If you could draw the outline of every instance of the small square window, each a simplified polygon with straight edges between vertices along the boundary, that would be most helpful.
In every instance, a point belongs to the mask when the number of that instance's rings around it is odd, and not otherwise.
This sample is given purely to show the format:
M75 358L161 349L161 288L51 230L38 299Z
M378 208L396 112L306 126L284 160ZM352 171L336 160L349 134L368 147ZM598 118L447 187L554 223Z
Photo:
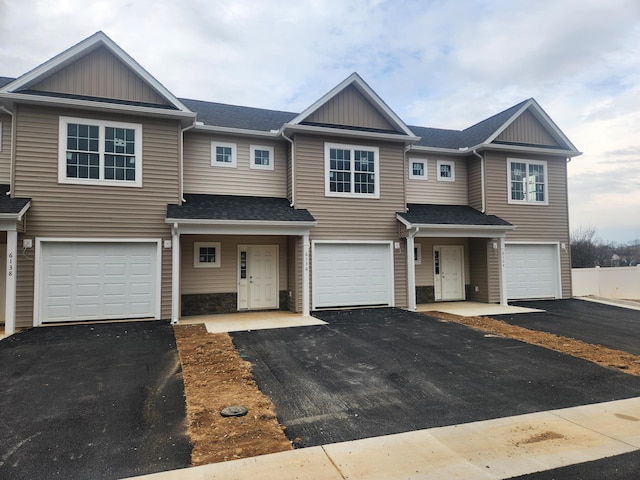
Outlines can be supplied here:
M448 181L452 182L455 181L455 165L453 161L449 161L439 160L437 163L437 181Z
M426 180L428 176L427 171L427 160L423 159L409 159L409 179L415 179Z
M221 251L220 242L194 242L194 268L215 268L220 267L220 259Z
M274 170L274 148L270 146L250 145L250 169Z
M235 168L237 164L236 144L217 142L212 142L211 147L211 162L212 166L219 166Z

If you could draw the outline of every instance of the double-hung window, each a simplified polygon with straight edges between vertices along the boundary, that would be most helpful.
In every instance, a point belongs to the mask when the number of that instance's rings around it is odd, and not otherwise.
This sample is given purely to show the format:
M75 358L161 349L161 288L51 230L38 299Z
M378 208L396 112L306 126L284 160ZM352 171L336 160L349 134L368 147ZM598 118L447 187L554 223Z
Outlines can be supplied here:
M66 117L60 117L59 132L59 161L58 178L60 183L90 184L95 185L142 186L142 126L138 124L115 122Z
M455 182L455 162L448 160L437 160L437 181L444 181Z
M380 193L379 178L379 149L375 147L335 144L325 143L325 196L379 198Z
M545 161L537 161L511 158L507 159L508 171L508 184L509 194L508 203L528 203L548 205L547 180L547 165Z

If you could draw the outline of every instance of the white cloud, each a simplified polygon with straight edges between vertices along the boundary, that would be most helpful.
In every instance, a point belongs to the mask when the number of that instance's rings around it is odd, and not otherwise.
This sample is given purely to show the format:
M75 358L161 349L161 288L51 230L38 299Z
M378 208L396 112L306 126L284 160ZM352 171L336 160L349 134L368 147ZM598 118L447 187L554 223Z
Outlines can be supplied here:
M616 175L614 163L623 158L615 150L638 147L637 134L640 129L640 3L636 0L475 0L458 1L310 0L185 0L179 1L119 0L86 2L77 0L0 0L0 75L17 76L101 29L177 96L299 112L356 70L407 123L442 128L463 128L533 96L584 154L569 164L571 217L573 225L618 222L616 212L634 204L636 198L623 195L590 199L588 192L602 189L601 174ZM624 156L627 177L637 174L633 156Z

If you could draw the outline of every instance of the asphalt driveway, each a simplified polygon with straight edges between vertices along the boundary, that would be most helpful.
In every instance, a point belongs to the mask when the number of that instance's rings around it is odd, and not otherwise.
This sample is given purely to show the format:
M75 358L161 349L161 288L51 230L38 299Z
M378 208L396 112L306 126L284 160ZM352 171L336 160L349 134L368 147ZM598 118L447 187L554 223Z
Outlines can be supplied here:
M0 341L0 478L23 479L113 479L190 466L191 447L186 431L184 389L173 331L169 323L156 321L63 326L37 328L22 332Z
M580 359L509 339L485 334L455 323L443 322L433 317L391 308L316 312L328 325L234 333L232 337L241 354L254 365L254 375L262 391L272 399L289 438L299 446L312 446L376 436L639 396L640 378L607 369Z
M531 329L573 338L592 344L597 344L614 349L622 350L640 356L640 310L636 310L603 304L577 299L564 299L518 302L510 302L513 305L539 309L546 311L512 315L492 315L492 318L499 319L511 324Z

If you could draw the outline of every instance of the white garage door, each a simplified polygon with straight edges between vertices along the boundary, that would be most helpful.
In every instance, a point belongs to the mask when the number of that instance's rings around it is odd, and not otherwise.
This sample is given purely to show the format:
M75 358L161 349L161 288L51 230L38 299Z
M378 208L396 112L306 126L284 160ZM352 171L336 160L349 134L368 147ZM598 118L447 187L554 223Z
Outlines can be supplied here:
M147 318L159 318L157 288L159 284L158 251L158 243L117 243L43 242L41 246L40 279L40 321L45 322L59 322L108 319Z
M392 305L393 293L393 284L392 279L393 271L390 244L353 244L315 243L313 251L313 308L383 305Z
M559 298L559 263L557 245L519 244L506 244L505 261L507 292L507 299Z

